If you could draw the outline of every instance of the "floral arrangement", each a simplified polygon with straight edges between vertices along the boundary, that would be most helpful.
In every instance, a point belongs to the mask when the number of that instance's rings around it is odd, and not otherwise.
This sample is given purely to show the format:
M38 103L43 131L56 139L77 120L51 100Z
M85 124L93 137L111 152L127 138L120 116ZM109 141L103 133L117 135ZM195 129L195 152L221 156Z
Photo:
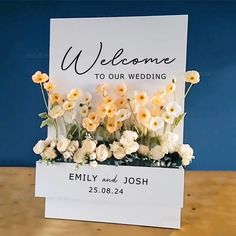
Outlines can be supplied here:
M90 93L82 90L78 88L74 88L65 95L57 93L55 84L49 81L48 74L37 71L32 77L33 82L40 85L46 109L46 112L38 114L42 119L41 127L48 126L53 126L55 130L55 138L38 141L33 150L45 163L64 162L74 162L78 165L88 164L95 167L99 164L162 167L176 167L189 165L194 158L193 153L193 149L187 144L183 144L179 143L179 136L174 133L175 129L184 118L186 114L181 108L181 102L177 103L175 91L177 86L174 78L165 88L157 90L153 96L149 97L145 91L135 91L129 96L126 84L121 84L115 88L111 88L106 84L101 84L96 87L96 92L100 97L100 101L95 104ZM193 85L200 81L198 71L189 71L185 73L185 80L189 85L182 102L185 98Z

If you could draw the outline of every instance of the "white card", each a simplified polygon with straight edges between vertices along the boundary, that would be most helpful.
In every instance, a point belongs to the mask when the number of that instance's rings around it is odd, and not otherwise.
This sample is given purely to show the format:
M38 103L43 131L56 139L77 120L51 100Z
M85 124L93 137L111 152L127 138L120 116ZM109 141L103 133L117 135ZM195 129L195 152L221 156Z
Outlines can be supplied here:
M156 16L134 17L95 18L63 19L51 19L50 40L50 80L56 83L57 91L61 93L68 93L70 89L77 87L89 92L94 93L97 84L108 83L114 86L123 82L127 84L129 90L147 91L150 96L159 88L162 88L176 76L177 82L177 87L176 96L179 101L183 98L185 86L184 85L183 74L186 68L187 24L187 15L181 15L179 16ZM176 130L182 140L183 132L183 125L181 124Z

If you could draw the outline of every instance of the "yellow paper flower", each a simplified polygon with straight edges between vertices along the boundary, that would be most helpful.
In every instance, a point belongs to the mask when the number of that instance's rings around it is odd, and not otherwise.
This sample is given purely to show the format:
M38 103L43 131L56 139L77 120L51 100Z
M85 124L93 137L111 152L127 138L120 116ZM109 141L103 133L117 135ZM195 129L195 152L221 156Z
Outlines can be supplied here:
M99 84L101 85L97 85L96 90L97 93L103 96L107 96L107 89L108 85L106 84Z
M162 105L165 103L165 100L163 96L158 96L156 95L152 97L151 102L155 105L161 106Z
M97 108L97 113L98 117L102 118L101 119L105 118L105 117L107 114L107 110L105 105L104 104L100 104Z
M162 117L166 123L171 124L173 124L174 120L174 117L166 112L162 114Z
M165 89L166 93L169 94L170 94L174 92L176 88L176 84L172 82L168 84L167 85Z
M109 105L114 103L114 100L109 96L107 96L103 98L103 102L105 106L111 106Z
M69 101L74 101L78 100L81 94L81 91L79 89L75 88L76 89L72 89L68 94L67 97Z
M198 72L196 71L187 71L185 74L185 81L189 83L194 84L198 83L200 80L200 76Z
M139 110L137 114L137 119L139 122L145 124L143 123L148 123L151 117L151 115L148 109L146 108L143 108L139 109Z
M115 105L118 109L123 108L125 108L127 104L127 98L126 97L122 97L115 100Z
M36 71L38 72L34 72L36 73L32 75L32 79L34 83L43 83L47 81L49 80L47 79L49 79L47 74L45 73L41 73L40 71Z
M99 119L100 120L97 114L97 113L94 112L90 112L88 116L89 119L94 123L99 123Z
M63 104L63 109L67 111L69 111L73 109L74 109L75 105L75 102L71 101L65 101Z
M45 90L49 92L52 92L55 88L55 84L50 82L47 82L43 84Z
M53 107L49 112L49 116L54 119L56 119L62 116L63 116L64 112L64 111L60 105L57 105Z
M155 116L162 116L162 115L164 112L164 106L160 105L161 106L152 106L151 111L150 111L152 116L154 117Z
M129 119L129 118L131 114L129 110L127 109L119 109L116 113L116 118L118 122L121 122L126 120Z
M109 118L107 122L107 123L106 127L109 133L114 133L117 129L117 121L113 118Z
M155 96L160 97L164 97L165 94L166 96L166 90L164 89L160 89L156 91Z
M50 98L50 100L51 104L58 103L59 105L62 101L63 100L60 94L58 93L55 93L51 94L49 98Z
M127 86L124 84L120 84L122 85L118 85L115 90L116 94L121 97L125 96L127 91Z
M93 132L97 129L98 125L98 124L93 122L88 118L84 118L82 122L83 127L89 132Z
M143 106L145 106L147 103L149 99L146 92L139 92L135 97L135 102L140 105Z
M116 112L116 108L114 104L112 104L108 107L107 108L107 116L110 118L114 117Z

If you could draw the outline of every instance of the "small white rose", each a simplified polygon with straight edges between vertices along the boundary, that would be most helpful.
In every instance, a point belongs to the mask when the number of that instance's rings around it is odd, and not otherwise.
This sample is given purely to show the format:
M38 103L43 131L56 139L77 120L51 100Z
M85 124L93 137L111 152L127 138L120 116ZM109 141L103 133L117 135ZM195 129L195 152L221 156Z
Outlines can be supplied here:
M68 151L66 151L62 154L64 158L64 159L68 159L72 157L73 155L74 154Z
M57 156L55 149L51 147L47 147L43 153L43 157L47 159L52 160L56 158Z
M76 163L81 164L85 162L85 153L82 148L79 148L74 155L73 158Z
M90 160L96 160L96 153L94 152L90 154L89 157Z
M134 142L133 139L128 139L123 136L120 138L120 144L121 144L125 147L127 147L132 146Z
M65 137L64 136L60 136L58 139L57 148L58 151L62 153L65 152L71 141Z
M96 147L96 142L89 139L86 139L82 141L82 148L84 152L90 154L88 153L93 153L95 151Z
M57 145L57 141L56 140L52 140L50 144L50 147L55 148Z
M41 154L43 152L46 147L45 142L44 140L39 140L33 148L34 153L37 154Z
M96 148L96 150L97 160L101 162L106 160L107 159L109 155L108 148L107 149L106 145L102 144L100 145Z
M194 159L193 153L193 149L189 146L191 145L185 144L179 144L177 147L177 151L182 158L182 164L184 165L188 165L192 160L193 159Z
M92 160L94 161L90 161L90 163L89 163L91 167L96 168L98 164L96 160Z
M133 142L132 145L131 145L127 147L125 147L125 150L126 154L129 154L137 152L139 148L139 144L137 142Z
M155 147L150 150L150 155L151 159L158 160L159 160L164 157L166 153L165 150L162 149L164 148L159 145L156 145Z
M77 141L74 140L72 141L71 141L67 148L67 152L68 151L72 153L76 152L78 150L79 146L79 142L76 140Z
M150 151L149 147L145 145L141 145L143 144L139 145L139 148L138 153L144 156L148 156Z
M123 132L122 136L126 139L133 140L134 141L138 138L138 134L136 132L127 130Z
M109 149L113 152L116 152L121 146L122 145L118 142L114 141L111 145L110 143L110 148L112 149Z
M121 146L114 152L113 151L113 155L116 159L120 160L122 159L126 156L126 152L125 149Z

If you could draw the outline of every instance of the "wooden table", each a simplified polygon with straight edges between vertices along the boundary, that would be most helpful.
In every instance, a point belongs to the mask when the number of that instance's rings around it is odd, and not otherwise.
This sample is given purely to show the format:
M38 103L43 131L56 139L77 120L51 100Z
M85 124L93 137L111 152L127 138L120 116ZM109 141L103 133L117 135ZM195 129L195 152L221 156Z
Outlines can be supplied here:
M100 223L96 223L77 221L44 219L44 200L39 198L34 198L34 180L35 168L0 168L0 236L63 236L145 236L214 236L236 236L236 172L186 172L185 191L185 205L182 211L182 226L181 230L176 230L147 227Z

